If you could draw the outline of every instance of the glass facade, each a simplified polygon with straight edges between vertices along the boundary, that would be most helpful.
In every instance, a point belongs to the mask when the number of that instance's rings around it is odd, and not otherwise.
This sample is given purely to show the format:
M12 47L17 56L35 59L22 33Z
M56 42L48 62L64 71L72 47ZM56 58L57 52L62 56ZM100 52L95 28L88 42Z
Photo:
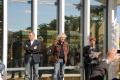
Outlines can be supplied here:
M44 61L40 63L42 63L42 65L40 65L41 67L46 66L53 66L53 63L51 61L52 57L53 57L50 51L51 51L51 47L53 43L56 38L58 32L57 27L57 3L56 5L57 1L58 0L51 0L43 1L45 0L42 0L38 1L38 40L42 41L43 42L43 46L44 48L42 49L44 53L42 53L43 55L43 57L41 61Z
M31 27L31 5L29 1L12 0L8 0L8 60L7 62L8 66L6 67L11 68L17 68L24 67L23 61L24 59L24 50L23 46L26 39L28 39L28 31L30 31ZM13 71L11 74L11 72L9 73L8 71L8 74L10 74L10 77L13 78L17 75L17 73Z
M106 20L106 16L105 18L106 12L105 13L106 9L106 0L103 1L105 2L101 2L94 0L90 0L90 36L91 36L96 38L96 43L99 48L99 50L103 53L105 48L103 47L105 47L104 44L105 40L104 42L105 38L104 40L105 34Z
M65 0L65 32L67 36L67 42L68 40L70 51L69 49L68 61L67 66L76 66L80 64L80 44L81 38L80 33L80 29L81 25L80 27L81 23L80 25L81 16L80 12L81 12L79 4L80 6L81 2L80 4L81 0ZM68 70L70 71L66 71L67 74L67 72L70 73L79 73L79 71L73 70Z

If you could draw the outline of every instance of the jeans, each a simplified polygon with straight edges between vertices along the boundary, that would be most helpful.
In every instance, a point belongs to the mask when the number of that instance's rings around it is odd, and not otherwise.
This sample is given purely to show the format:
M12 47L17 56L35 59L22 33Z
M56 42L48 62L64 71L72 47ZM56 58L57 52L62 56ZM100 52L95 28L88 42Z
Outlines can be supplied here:
M38 67L39 67L39 63L36 64L36 63L33 62L32 60L32 57L30 57L28 63L27 64L25 64L25 80L38 80ZM31 75L31 70L33 70L32 72L33 72L32 75ZM33 79L31 79L31 76L33 77ZM31 67L31 66L33 66ZM33 76L32 75L33 75Z
M54 65L54 69L53 80L63 80L64 74L64 60L63 59L59 59Z

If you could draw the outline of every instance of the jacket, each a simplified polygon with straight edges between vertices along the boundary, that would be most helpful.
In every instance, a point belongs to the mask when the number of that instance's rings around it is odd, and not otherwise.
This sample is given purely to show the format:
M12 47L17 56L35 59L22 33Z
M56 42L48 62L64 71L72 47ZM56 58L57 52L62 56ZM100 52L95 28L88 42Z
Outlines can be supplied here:
M40 61L40 53L39 55L40 51L40 46L41 48L40 43L38 40L34 40L34 41L32 45L31 44L30 40L27 40L25 43L25 51L24 62L25 64L28 63L29 58L32 57L33 59L34 64L35 63L39 63Z
M97 66L96 66L92 72L91 77L90 75L90 80L103 80L105 76L108 76L108 70L109 64L105 63L107 62L102 62Z
M59 43L59 41L55 42L54 43L52 46L52 49L51 49L55 59L55 63L59 58L59 54L62 47L61 46ZM67 42L65 41L64 40L63 46L64 58L65 64L67 61L67 56L69 52L69 46Z

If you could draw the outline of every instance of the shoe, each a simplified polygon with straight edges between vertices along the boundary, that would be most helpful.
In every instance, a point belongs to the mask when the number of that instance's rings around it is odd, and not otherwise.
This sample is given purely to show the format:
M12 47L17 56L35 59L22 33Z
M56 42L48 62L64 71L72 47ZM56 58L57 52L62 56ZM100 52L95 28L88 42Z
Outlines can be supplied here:
M19 78L24 77L21 75L19 75Z
M11 76L11 79L14 79L14 76Z

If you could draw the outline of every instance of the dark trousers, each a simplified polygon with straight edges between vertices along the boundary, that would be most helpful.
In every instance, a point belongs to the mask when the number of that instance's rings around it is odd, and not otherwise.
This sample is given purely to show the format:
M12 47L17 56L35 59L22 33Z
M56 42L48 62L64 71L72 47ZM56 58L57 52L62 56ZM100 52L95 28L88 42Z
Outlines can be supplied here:
M90 80L91 68L92 67L88 64L84 64L85 72L85 80Z
M13 59L12 67L16 68L17 67L21 67L22 65L22 60L20 59ZM11 78L14 78L16 71L13 71L12 74ZM19 75L19 77L23 76L21 75L21 71L17 71Z
M40 54L40 60L39 67L43 67L44 66L43 63L43 54ZM39 76L40 80L43 72L42 70L39 70Z

